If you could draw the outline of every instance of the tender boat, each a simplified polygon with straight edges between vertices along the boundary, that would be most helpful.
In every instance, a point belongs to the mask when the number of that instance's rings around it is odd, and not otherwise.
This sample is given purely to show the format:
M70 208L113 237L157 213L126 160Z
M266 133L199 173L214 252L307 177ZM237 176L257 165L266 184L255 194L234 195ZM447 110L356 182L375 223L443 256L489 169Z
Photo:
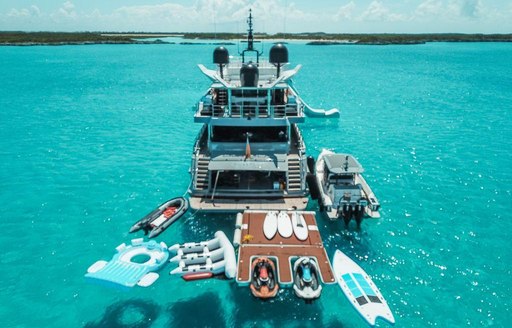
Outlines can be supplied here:
M269 298L275 297L278 291L279 287L278 282L277 284L276 270L274 262L266 257L260 257L255 259L252 263L252 277L250 287L252 294L256 297L264 299Z
M147 235L149 232L149 239L157 236L183 215L188 209L188 201L182 197L178 197L169 200L162 204L156 209L134 224L128 232L132 233L142 229Z
M315 299L319 298L321 294L322 289L318 275L318 266L314 258L307 257L300 257L295 263L293 268L294 276L294 283L293 288L296 295L300 298L304 299L307 303L311 303Z
M324 149L319 156L316 163L315 168L319 194L318 199L321 211L324 211L330 219L338 219L342 218L347 226L351 219L355 219L359 228L364 217L376 218L380 217L379 211L380 205L376 197L364 178L361 173L364 171L362 166L352 155L346 154L336 154L328 150Z
M200 70L212 81L211 86L199 101L193 120L203 125L195 141L191 166L190 205L194 210L230 212L246 209L287 210L293 208L300 210L307 207L309 192L306 183L306 148L299 126L307 116L338 117L339 111L333 109L328 111L312 109L304 103L290 80L302 67L289 68L288 50L284 44L275 44L270 48L268 60L264 59L261 51L255 50L252 23L252 15L250 14L246 49L239 53L239 58L232 57L227 48L220 46L213 51L213 59L216 69L211 69L199 64Z

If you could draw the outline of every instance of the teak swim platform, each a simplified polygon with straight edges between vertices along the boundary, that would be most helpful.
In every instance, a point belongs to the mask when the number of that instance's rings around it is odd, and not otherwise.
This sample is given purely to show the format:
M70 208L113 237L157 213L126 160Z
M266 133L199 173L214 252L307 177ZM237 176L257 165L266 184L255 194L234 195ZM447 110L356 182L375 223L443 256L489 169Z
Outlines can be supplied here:
M309 232L308 237L305 241L301 241L294 235L288 238L283 238L278 232L272 239L268 240L265 236L263 230L263 226L267 211L260 211L252 210L243 212L241 230L242 242L239 248L238 253L237 283L244 285L248 285L251 280L251 266L252 260L260 256L265 256L275 261L277 266L277 277L278 282L281 287L289 287L293 284L292 261L299 257L305 256L315 258L318 264L321 279L324 284L331 284L336 282L332 268L324 247L322 241L315 218L314 212L304 211L297 211L304 216ZM292 211L287 211L288 215L291 215Z

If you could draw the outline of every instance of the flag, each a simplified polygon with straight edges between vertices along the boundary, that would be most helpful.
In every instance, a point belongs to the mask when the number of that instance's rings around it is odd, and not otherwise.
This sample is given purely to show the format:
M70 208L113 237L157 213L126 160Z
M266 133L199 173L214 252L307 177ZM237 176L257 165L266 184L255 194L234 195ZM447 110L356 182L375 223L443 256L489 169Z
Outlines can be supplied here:
M245 159L247 159L251 157L251 152L249 140L249 135L247 132L246 140L246 144Z

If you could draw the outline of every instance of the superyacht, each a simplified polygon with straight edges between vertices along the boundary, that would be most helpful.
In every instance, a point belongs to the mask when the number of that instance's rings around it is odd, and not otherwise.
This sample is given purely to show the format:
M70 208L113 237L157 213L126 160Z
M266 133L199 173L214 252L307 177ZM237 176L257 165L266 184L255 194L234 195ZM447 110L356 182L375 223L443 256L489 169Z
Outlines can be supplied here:
M238 57L231 56L225 47L219 46L213 51L213 59L216 69L211 69L199 64L200 69L211 81L211 86L198 102L193 121L202 125L194 145L191 164L190 205L194 210L211 211L269 210L305 209L308 202L309 191L306 181L307 170L306 147L298 124L305 123L306 114L313 116L336 116L340 113L335 108L327 111L310 108L300 97L290 80L302 66L289 67L288 49L281 43L276 43L270 48L268 60L263 58L263 52L255 49L252 16L250 12L248 19L248 33L245 50L239 52Z

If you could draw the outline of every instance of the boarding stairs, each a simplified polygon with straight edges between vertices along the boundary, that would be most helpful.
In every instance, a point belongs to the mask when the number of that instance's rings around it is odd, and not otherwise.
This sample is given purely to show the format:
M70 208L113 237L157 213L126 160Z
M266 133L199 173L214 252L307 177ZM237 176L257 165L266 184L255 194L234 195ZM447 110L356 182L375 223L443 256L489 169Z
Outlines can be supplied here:
M218 91L217 100L217 104L223 106L227 105L227 90L221 89L219 90Z
M298 155L288 155L288 176L287 187L288 193L294 193L301 192L302 188L301 170L301 166L300 159Z
M197 160L196 172L195 173L194 188L197 190L207 190L209 186L209 175L208 166L210 161L210 157L203 155L200 154Z

